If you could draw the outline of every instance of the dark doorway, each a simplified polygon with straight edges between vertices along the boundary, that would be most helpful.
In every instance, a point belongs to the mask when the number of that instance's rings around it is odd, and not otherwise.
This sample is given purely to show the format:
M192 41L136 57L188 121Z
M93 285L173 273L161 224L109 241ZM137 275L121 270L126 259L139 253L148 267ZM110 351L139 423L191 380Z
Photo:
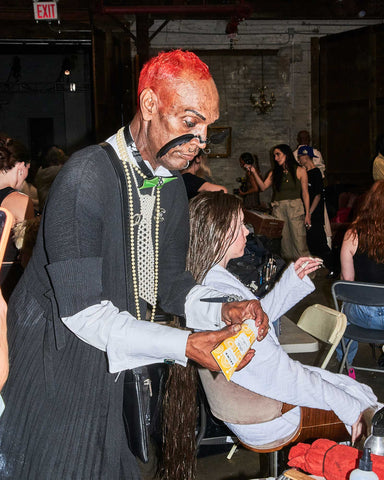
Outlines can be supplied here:
M318 79L318 106L315 101L314 112L319 112L319 146L326 161L328 181L332 183L349 183L365 188L372 183L372 161L374 154L376 135L383 133L384 91L383 61L384 55L384 25L377 25L322 38L319 43L320 49ZM318 125L315 117L313 125Z
M49 146L54 144L54 125L53 118L29 118L29 134L31 149L31 156L35 163L38 161L39 153L44 149Z

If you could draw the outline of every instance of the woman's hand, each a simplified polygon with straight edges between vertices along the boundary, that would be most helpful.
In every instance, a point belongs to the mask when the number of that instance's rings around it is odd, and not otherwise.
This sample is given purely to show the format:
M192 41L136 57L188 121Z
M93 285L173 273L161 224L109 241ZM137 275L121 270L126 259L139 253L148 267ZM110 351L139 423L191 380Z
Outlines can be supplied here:
M254 165L248 164L244 164L244 169L248 172L252 173L256 172Z
M300 257L294 264L294 268L296 273L302 280L306 274L307 275L315 271L323 266L323 261L321 258L305 257Z
M311 226L311 217L310 213L307 213L305 216L305 222L304 220L306 228L310 228Z
M359 417L358 418L351 428L352 428L351 434L352 444L353 444L358 440L362 433L364 433L366 429L366 425L365 421L363 417L363 413L360 413Z

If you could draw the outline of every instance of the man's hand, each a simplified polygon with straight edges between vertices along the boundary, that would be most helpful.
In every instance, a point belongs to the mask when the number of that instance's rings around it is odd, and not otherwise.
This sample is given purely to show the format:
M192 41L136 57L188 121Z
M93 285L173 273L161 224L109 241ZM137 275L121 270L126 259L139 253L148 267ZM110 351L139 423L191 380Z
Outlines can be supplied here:
M236 334L241 329L241 325L230 325L218 331L199 332L189 335L186 348L186 355L189 359L193 360L202 366L212 371L219 371L220 369L211 353L223 340ZM246 355L240 364L237 370L243 368L254 356L254 350L250 350Z
M254 319L257 327L259 327L257 340L260 341L267 335L269 328L268 316L266 314L262 309L259 300L250 300L247 301L224 303L222 307L222 321L228 325L235 324L240 324L249 319Z

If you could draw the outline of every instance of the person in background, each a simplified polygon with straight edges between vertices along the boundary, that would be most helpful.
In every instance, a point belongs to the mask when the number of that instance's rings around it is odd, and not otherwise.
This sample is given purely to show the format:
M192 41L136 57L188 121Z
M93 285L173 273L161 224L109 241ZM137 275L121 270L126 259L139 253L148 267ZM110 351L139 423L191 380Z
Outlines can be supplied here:
M34 210L32 200L26 195L18 191L28 172L28 167L24 160L28 157L26 149L19 141L5 137L0 137L0 205L8 209L14 217L14 226L25 220L29 220L34 218ZM2 266L0 273L0 285L5 299L8 303L11 294L23 272L22 264L20 263L19 252L11 235L9 239Z
M208 181L200 175L204 175L204 170L206 174L207 172L205 169L206 156L203 150L199 150L198 155L189 163L188 167L181 171L182 177L186 188L187 194L189 200L193 198L198 194L205 191L217 191L221 190L227 193L227 189L223 186Z
M374 181L380 180L384 180L384 134L379 134L376 140L376 155L373 162L372 173Z
M360 205L356 217L345 234L341 249L341 280L384 284L384 179L375 182L366 194ZM345 302L342 308L347 317L349 323L369 329L384 329L384 307L367 306L349 303ZM352 363L358 349L358 342L353 341L348 353L348 362ZM336 350L338 360L341 361L343 353L341 343Z
M307 228L307 241L308 247L312 255L319 256L324 260L324 264L329 271L328 277L333 279L336 275L334 269L333 254L328 245L326 235L324 228L324 187L321 173L319 168L315 166L314 161L315 156L314 151L309 145L303 145L298 148L297 156L299 164L306 169L308 177L308 189L310 200L310 206L309 210L310 216L310 222Z
M30 158L28 153L28 159L25 163L26 168L23 176L20 177L20 181L18 187L17 185L17 190L26 195L31 199L34 207L35 212L39 212L39 203L37 189L33 184L30 179Z
M273 208L272 215L279 219L284 221L281 244L281 256L288 262L296 260L300 257L309 255L309 252L306 240L306 230L305 225L310 225L308 182L308 178L306 170L297 164L289 146L285 144L279 144L273 148L273 153L275 164L274 168L268 174L264 182L253 165L244 165L253 175L261 191L273 187L273 200L272 204Z
M52 145L43 150L40 156L41 165L35 175L35 184L38 192L39 208L42 211L52 183L60 170L68 158L68 157L61 148L55 145Z
M294 152L293 152L297 162L298 161L297 154L299 147L303 145L310 145L311 140L309 132L306 130L302 130L298 132L297 138L298 146ZM326 203L324 203L324 228L326 235L329 248L332 248L332 232L331 225L327 209ZM318 149L312 148L315 156L313 161L316 167L321 171L322 177L324 180L325 174L325 163L321 153Z
M258 161L258 157L253 155L249 152L245 152L240 155L239 159L239 163L241 167L245 170L246 174L245 182L244 187L239 189L236 193L243 199L244 208L248 209L252 209L256 208L260 205L260 201L259 194L260 189L254 177L246 166L249 165L254 165L256 170L260 174L259 166Z
M298 160L298 149L302 146L309 146L311 143L311 138L309 132L306 130L302 130L298 132L297 137L298 146L293 153L297 162ZM317 168L319 168L323 178L325 174L325 164L321 153L319 150L312 147L314 154L314 163Z

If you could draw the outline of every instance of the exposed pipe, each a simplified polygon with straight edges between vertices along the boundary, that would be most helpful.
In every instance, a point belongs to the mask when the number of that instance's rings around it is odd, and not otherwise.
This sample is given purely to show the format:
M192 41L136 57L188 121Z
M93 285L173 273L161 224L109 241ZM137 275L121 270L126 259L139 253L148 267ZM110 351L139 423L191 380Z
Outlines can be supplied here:
M155 37L169 22L169 20L165 20L153 34L149 37L149 41L151 42Z
M143 13L159 15L163 14L167 15L190 14L219 14L224 16L235 15L242 17L248 17L252 12L252 6L247 3L243 3L228 5L191 5L187 6L183 5L147 5L125 6L105 6L102 2L101 9L102 13L115 14L145 14Z

